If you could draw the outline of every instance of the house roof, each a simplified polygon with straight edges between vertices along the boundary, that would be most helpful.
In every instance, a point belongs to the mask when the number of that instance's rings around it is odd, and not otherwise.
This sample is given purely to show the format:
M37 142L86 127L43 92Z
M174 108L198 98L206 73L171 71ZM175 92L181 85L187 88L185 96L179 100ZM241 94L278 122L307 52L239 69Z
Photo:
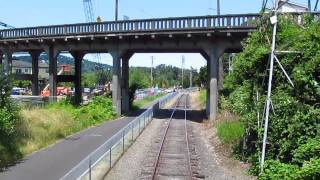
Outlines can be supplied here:
M12 62L12 66L16 68L31 68L32 67L31 63L19 60L13 60Z
M291 7L296 7L308 9L308 7L302 4L297 3L297 2L286 0L280 0L279 3L279 7L280 7L287 4L288 5L293 6Z
M32 68L32 64L29 62L18 60L13 60L12 62L12 66L15 68ZM49 66L47 63L39 62L39 68L48 68Z

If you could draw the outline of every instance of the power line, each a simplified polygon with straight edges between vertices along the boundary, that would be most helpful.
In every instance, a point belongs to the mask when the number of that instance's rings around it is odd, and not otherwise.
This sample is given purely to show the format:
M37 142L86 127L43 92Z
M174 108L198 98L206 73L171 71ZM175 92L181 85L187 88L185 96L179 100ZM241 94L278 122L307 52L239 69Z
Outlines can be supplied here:
M190 89L193 85L192 81L193 75L193 69L191 65L190 70Z

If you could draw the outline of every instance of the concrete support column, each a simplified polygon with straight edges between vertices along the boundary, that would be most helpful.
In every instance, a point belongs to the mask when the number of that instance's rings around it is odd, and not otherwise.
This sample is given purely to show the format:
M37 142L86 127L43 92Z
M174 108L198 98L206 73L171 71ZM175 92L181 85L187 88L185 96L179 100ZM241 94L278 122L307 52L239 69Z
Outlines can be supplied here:
M121 58L120 60L120 55L119 51L115 51L110 53L113 58L113 67L112 86L112 95L113 107L117 114L120 115L121 115L121 82L121 69L120 64Z
M38 67L39 61L39 57L41 53L40 51L30 51L29 54L31 55L32 61L32 95L37 96L39 95L39 81L38 77L39 73L39 65Z
M80 105L82 102L82 91L81 82L81 78L82 72L81 74L82 60L84 55L85 54L79 51L74 51L76 52L71 52L71 53L74 58L75 72L74 76L75 94L75 104Z
M0 52L0 65L2 65L3 58L3 54L1 50Z
M50 101L55 101L57 100L56 95L57 97L57 57L59 53L57 52L53 46L50 46L47 50L47 52L49 60L49 79L50 97Z
M128 113L130 109L129 98L129 58L125 57L126 58L122 58L122 92L122 113Z
M12 74L12 55L13 53L11 51L7 50L3 52L4 56L4 58L3 67L6 74Z
M219 95L218 90L219 90L218 86L219 70L219 59L223 53L224 51L224 49L222 48L216 47L212 50L211 50L209 55L210 57L209 67L210 69L210 82L209 80L210 86L210 93L209 97L210 103L210 116L209 114L210 120L214 120L217 118L218 112L218 105Z

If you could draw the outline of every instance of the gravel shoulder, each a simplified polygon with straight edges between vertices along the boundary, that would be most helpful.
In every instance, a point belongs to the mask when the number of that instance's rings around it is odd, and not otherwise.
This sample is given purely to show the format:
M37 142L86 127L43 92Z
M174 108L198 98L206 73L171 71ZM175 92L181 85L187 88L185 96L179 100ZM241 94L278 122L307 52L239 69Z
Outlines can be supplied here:
M254 177L247 175L248 165L244 164L237 160L231 158L229 152L222 144L219 139L217 135L216 129L212 122L205 121L201 122L192 121L192 116L190 122L189 122L194 138L193 142L196 142L196 149L199 161L200 174L204 176L206 180L207 179L213 180L220 179L218 180L236 179L240 180L255 179ZM197 92L192 94L191 105L193 106L190 108L196 111L201 111L201 106L198 102L197 96L198 96Z
M117 163L106 176L104 180L132 180L139 179L146 156L149 153L150 149L153 149L154 140L158 137L159 133L155 133L160 130L164 120L160 119L153 119L147 127L127 151L120 159Z

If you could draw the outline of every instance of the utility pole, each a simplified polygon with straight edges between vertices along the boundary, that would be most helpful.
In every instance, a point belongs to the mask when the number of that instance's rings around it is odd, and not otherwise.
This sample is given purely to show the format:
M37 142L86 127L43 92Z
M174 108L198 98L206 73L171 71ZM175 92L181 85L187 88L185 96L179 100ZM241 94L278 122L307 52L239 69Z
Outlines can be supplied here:
M151 87L153 87L153 68L154 58L155 57L151 56L151 73L150 77L151 81Z
M193 72L193 68L191 66L190 75L190 89L192 86L192 80Z
M118 0L115 0L115 21L118 21Z
M217 0L217 15L220 15L220 0Z
M182 56L182 68L181 66L182 72L182 77L181 75L182 83L182 89L183 87L184 82L183 84L184 76L184 68L185 62L185 58L186 57Z

